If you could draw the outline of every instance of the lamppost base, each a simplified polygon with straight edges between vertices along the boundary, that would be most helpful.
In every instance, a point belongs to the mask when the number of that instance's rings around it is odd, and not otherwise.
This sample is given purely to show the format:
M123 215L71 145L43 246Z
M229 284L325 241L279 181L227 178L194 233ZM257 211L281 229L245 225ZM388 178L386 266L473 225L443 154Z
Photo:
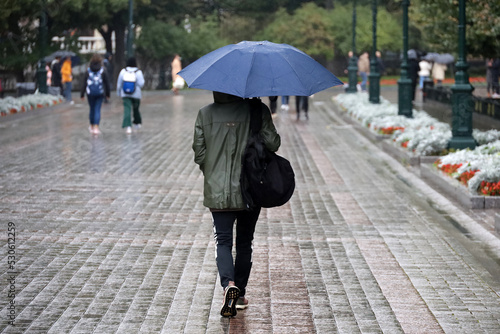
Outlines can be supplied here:
M405 117L412 118L412 113L413 106L412 103L412 83L410 79L406 78L402 78L398 80L398 115L407 116Z
M474 109L472 95L473 87L468 83L456 83L451 87L452 93L452 138L447 147L454 149L463 149L467 148L472 149L476 148L476 143L472 135L472 117Z
M369 101L374 104L376 104L380 103L380 75L381 74L377 73L370 72L369 77Z
M451 149L456 149L458 150L470 148L468 149L474 149L476 146L476 142L474 138L472 137L453 137L448 144L448 148Z

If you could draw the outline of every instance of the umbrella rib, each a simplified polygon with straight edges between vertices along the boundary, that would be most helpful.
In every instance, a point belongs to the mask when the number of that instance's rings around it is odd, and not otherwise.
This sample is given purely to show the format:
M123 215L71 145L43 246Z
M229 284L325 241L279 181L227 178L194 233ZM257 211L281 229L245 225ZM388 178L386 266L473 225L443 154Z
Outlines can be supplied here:
M295 69L286 57L285 57L280 53L277 54L286 61L290 66L290 67L294 73L295 73L298 78L299 76L296 70ZM302 82L303 81L299 81L303 88L306 88ZM292 49L292 51L296 52L298 51L296 51ZM306 95L308 96L311 94Z
M246 76L246 78L244 90L243 95L246 96L247 89L248 85L248 82L250 77L249 73L250 73L252 68L253 68L256 52L253 52L252 54L252 58L250 64L250 66L248 68L248 72ZM255 46L253 46L253 47L255 51Z

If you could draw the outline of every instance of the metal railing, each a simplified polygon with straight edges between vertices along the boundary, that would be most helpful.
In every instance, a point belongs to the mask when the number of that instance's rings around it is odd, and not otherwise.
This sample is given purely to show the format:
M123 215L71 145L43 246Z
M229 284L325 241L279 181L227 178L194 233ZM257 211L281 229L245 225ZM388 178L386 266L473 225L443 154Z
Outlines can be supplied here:
M106 52L106 47L104 39L100 36L80 36L77 41L77 45L79 49L81 54L102 53ZM52 42L59 45L62 50L66 48L65 41L65 37L53 37ZM113 51L115 48L115 39L113 34L112 39Z
M475 96L473 95L472 97L474 105L474 112L488 116L500 120L500 99L494 99L490 98ZM423 90L424 96L424 100L430 100L448 104L451 104L452 92L450 88L443 86L434 86L433 81L429 82L425 82Z

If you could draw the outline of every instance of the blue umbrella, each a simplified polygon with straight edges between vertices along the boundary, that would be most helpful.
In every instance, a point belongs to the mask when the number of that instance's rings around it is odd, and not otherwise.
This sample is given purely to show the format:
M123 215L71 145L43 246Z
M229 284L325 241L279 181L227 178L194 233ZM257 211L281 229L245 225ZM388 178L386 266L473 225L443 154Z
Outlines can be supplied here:
M205 55L182 70L178 74L185 80L189 87L221 92L245 98L269 96L286 96L290 95L303 96L308 96L330 87L344 84L324 67L302 51L287 44L277 44L266 41L244 41L237 44L228 45L211 52Z

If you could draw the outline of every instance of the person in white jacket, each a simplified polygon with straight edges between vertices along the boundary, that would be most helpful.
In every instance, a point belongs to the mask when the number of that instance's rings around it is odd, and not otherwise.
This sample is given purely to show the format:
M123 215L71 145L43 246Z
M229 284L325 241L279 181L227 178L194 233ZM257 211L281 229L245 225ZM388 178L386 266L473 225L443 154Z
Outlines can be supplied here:
M133 112L133 126L136 131L142 126L142 118L139 109L140 105L140 101L142 97L141 90L145 82L143 72L138 69L136 59L132 57L127 60L126 66L120 73L117 82L117 96L122 97L124 108L124 113L122 126L126 131L127 135L132 133L132 110Z
M423 86L425 79L429 77L432 67L431 63L429 62L425 59L424 59L419 62L419 66L420 70L418 73L419 77L419 85L420 89L423 89Z

